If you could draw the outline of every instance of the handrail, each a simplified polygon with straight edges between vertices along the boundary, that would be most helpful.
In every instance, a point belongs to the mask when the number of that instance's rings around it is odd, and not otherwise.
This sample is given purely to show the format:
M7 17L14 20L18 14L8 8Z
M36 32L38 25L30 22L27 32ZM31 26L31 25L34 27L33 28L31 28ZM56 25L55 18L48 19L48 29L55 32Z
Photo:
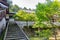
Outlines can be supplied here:
M30 40L28 36L26 34L22 29L23 28L19 27L19 25L15 22L21 30L27 39L28 40Z
M27 39L27 40L31 40L29 38L23 30L24 29L20 28L21 30L24 34Z
M6 39L7 31L8 31L8 27L9 23L7 25L6 31L4 36L4 40Z
M0 13L6 11L5 8L4 10L0 10Z

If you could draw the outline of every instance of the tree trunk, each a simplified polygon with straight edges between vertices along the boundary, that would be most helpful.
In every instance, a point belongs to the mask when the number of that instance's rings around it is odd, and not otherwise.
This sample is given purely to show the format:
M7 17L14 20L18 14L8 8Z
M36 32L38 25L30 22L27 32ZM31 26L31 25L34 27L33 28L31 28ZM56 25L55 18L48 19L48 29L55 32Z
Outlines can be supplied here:
M55 40L57 40L56 33L56 27L54 31Z

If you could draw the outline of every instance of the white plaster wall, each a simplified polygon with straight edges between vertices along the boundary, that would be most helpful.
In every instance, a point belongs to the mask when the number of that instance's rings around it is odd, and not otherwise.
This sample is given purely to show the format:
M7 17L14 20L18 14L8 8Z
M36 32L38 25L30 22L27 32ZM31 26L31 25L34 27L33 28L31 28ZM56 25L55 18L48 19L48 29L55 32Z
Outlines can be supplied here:
M0 20L0 30L5 28L6 24L6 21L4 17L1 22Z
M15 21L19 27L24 28L22 27L26 26L30 26L34 24L34 22L30 21L28 21L28 25L27 24L27 22L25 21Z

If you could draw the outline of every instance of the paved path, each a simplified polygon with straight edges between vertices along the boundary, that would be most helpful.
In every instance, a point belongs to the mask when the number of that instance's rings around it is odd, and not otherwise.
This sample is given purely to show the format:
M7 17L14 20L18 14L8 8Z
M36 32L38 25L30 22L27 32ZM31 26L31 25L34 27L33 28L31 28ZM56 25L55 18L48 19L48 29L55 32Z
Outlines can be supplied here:
M21 29L17 26L17 24L10 23L8 27L7 35L6 36L5 40L27 40L26 36L24 34Z

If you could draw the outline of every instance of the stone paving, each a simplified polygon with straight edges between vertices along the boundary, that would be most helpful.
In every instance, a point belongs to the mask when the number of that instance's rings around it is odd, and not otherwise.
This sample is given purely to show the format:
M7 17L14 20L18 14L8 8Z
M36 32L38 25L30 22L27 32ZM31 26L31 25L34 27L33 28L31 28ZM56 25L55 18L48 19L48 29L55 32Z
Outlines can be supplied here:
M17 25L18 24L10 23L8 27L7 35L6 36L5 40L28 40L22 31Z

